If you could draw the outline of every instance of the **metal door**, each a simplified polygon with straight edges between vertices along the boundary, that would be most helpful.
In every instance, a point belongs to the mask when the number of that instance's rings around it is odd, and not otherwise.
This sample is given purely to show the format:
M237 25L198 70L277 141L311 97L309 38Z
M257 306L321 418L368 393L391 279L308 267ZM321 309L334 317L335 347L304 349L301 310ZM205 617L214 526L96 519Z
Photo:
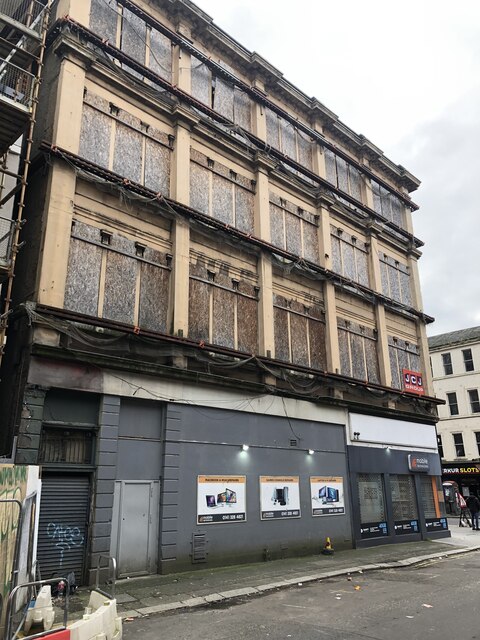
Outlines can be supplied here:
M77 584L82 584L84 575L90 502L90 480L88 475L62 474L51 474L42 477L42 486L40 506L37 557L42 579L46 579L60 575L64 576L73 571Z
M116 481L115 486L115 491L112 524L112 535L111 554L117 558L118 573L119 577L138 575L143 575L157 572L158 525L159 509L159 481Z

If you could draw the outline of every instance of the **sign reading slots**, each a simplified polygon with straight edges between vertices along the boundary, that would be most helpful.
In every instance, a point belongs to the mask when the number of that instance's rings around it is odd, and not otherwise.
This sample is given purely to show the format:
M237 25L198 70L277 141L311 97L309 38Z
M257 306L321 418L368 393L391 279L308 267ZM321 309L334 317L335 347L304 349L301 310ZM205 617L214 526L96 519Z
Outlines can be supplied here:
M402 369L403 379L403 384L404 390L413 393L420 395L424 395L423 378L422 374L420 372L416 372L406 369Z

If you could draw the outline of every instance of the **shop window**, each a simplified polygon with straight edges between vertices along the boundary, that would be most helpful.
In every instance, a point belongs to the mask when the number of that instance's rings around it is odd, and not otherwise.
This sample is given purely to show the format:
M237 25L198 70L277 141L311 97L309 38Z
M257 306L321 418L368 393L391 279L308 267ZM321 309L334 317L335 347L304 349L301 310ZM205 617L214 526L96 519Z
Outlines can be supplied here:
M456 457L465 457L465 451L463 439L463 435L460 433L454 433L453 436L455 449L456 453Z
M442 355L442 359L444 370L445 375L452 375L453 373L453 367L450 353L445 353L443 354Z
M395 522L413 520L418 518L414 480L411 475L390 475L390 484L394 518Z
M445 394L447 395L448 406L449 405L450 416L454 416L459 415L457 396L455 392Z
M361 524L366 524L382 522L386 520L386 515L382 474L357 474L360 514Z
M479 394L477 389L472 389L474 390L468 390L469 399L470 403L471 411L473 413L480 413L480 405Z
M438 434L437 437L437 445L438 451L440 458L444 458L443 444L442 440L442 436Z
M474 365L472 351L471 349L466 349L462 351L464 361L465 371L469 372L474 370Z
M442 518L445 514L445 507L443 489L441 482L441 478L426 475L426 476L419 476L420 484L420 505L426 520ZM428 529L428 521L427 523L427 531Z
M54 463L61 464L65 464L88 465L93 464L94 438L94 434L92 431L80 429L64 429L56 427L43 427L39 451L39 462L46 464Z

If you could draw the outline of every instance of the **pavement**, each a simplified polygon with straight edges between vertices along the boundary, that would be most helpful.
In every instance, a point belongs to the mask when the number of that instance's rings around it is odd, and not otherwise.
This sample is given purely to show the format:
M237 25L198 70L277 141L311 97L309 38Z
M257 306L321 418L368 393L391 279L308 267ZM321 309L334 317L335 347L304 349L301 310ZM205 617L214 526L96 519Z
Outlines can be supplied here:
M385 545L362 549L352 549L337 551L331 556L319 555L297 558L290 558L259 563L213 568L207 568L184 573L122 579L116 581L115 594L119 616L128 621L134 618L223 602L243 596L255 596L270 591L288 588L292 586L348 574L362 573L367 571L405 567L451 556L480 550L480 532L458 526L458 519L449 519L451 538ZM73 617L85 607L89 594L89 589L81 588L72 598Z

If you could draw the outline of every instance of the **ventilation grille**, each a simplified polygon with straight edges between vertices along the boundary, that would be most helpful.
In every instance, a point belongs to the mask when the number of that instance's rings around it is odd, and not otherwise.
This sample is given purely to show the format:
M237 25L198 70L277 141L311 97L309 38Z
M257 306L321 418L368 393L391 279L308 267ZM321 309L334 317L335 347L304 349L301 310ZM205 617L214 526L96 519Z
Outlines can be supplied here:
M297 447L298 445L297 439L290 439L290 447Z
M199 563L206 562L207 558L206 546L207 542L205 533L192 533L192 563Z

